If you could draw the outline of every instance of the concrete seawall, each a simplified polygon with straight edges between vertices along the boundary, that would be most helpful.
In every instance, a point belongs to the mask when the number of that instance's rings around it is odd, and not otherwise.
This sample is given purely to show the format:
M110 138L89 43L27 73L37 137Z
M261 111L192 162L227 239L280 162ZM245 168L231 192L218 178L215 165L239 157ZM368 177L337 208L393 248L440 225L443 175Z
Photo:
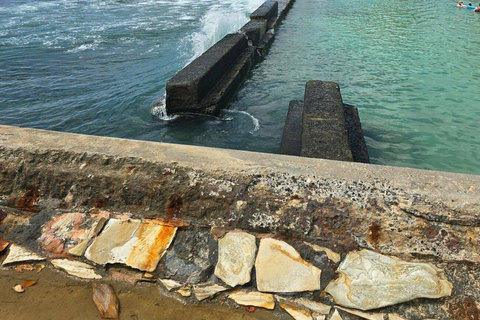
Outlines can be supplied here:
M186 229L179 231L172 253L167 253L167 261L162 263L160 274L169 268L168 257L180 250L197 250L191 241L200 241L200 235L208 236L210 230L244 230L260 238L273 236L295 245L304 258L310 256L302 245L303 241L330 248L344 256L347 252L365 248L411 261L430 262L442 269L453 284L453 296L439 300L422 299L382 309L388 313L402 314L413 320L428 318L447 319L471 319L456 316L461 309L468 306L467 317L476 313L475 301L480 301L480 282L470 280L480 278L480 180L478 176L279 155L139 141L0 126L0 212L8 217L0 228L2 237L38 250L42 226L51 219L69 212L128 214L131 219L168 219L169 215L181 218ZM331 264L322 274L322 278L335 276ZM180 274L189 270L179 266Z
M166 83L166 110L168 114L194 113L199 114L217 114L221 109L226 107L235 94L247 75L261 56L265 55L274 38L274 31L285 16L294 0L286 1L267 1L250 15L251 20L244 25L237 33L227 35L199 57L180 71Z

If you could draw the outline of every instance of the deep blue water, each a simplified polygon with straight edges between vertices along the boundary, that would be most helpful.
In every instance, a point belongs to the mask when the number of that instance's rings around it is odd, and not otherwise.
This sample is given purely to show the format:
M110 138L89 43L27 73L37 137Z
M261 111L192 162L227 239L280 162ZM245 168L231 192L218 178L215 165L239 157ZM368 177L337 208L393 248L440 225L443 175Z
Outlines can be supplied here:
M341 3L323 0L297 0L278 32L273 46L266 60L257 66L229 109L218 118L179 119L164 122L151 116L150 107L163 96L166 81L185 65L227 33L238 30L262 1L254 0L225 1L89 0L0 0L0 124L14 125L80 133L278 153L279 145L289 101L302 99L305 82L312 79L335 81L340 84L344 101L358 107L372 163L480 174L478 163L480 139L480 97L478 93L480 82L480 15L468 10L455 8L455 1L432 2L396 0L346 0Z

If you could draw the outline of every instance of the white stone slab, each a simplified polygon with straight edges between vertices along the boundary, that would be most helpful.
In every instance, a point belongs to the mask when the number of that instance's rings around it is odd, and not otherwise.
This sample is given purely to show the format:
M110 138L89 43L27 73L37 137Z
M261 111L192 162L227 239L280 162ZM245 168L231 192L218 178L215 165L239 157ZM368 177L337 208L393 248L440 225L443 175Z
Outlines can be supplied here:
M349 252L338 268L339 278L330 282L325 291L333 296L335 303L346 307L364 310L368 310L396 304L418 298L437 298L451 295L452 285L446 278L443 271L428 263L422 263L406 262L367 250Z
M19 262L36 261L40 261L45 260L45 258L25 248L15 244L11 244L9 248L9 251L7 256L3 262L2 265L3 266L10 264Z
M253 235L243 232L229 232L218 241L218 261L214 273L217 277L230 286L233 287L247 283L251 280L251 271L255 260L256 246L256 240Z
M176 232L177 228L168 224L155 220L130 220L110 219L103 230L86 250L85 257L90 260L99 264L104 265L110 263L121 263L143 271L153 272L156 268L159 261L173 240Z
M55 267L63 270L69 274L80 278L87 279L100 279L103 277L96 273L94 267L82 262L65 259L55 259L50 261Z
M299 253L291 246L285 242L269 238L265 238L261 240L255 264L257 285L258 290L264 292L293 292L312 291L320 289L320 282L321 270L302 259Z

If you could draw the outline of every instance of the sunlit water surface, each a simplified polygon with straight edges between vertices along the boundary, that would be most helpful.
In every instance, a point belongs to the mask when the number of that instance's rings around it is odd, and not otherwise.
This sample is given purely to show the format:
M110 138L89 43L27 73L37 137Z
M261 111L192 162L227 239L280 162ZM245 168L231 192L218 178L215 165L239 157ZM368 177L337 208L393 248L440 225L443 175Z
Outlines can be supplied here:
M150 107L162 97L166 83L177 71L227 33L237 31L248 19L248 14L263 2L258 0L219 1L97 0L2 0L0 7L0 123L72 132L277 153L289 101L303 99L305 81L313 79L335 81L340 84L344 101L358 107L372 163L479 174L480 116L480 15L468 10L455 8L455 2L352 0L341 1L297 0L278 32L269 56L254 70L230 108L216 118L181 119L162 121L151 116Z

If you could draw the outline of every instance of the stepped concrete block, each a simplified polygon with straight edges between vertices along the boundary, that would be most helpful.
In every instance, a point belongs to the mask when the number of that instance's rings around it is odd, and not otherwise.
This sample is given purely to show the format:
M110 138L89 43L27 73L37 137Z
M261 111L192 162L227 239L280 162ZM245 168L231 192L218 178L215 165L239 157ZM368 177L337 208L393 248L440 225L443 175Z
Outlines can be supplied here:
M255 47L248 47L240 56L232 67L217 84L208 95L205 99L201 101L200 105L202 109L202 113L216 115L219 111L227 106L230 101L235 95L238 89L243 82L249 71L252 68L255 61Z
M280 154L299 156L301 152L302 126L303 112L304 103L300 101L293 100L295 101L290 101L286 120L283 132L280 149Z
M244 51L247 47L247 40L243 34L237 33L227 35L199 57L179 72L171 79L167 82L166 89L166 105L167 113L190 112L194 112L202 108L199 104L202 99L211 91Z
M214 274L229 286L234 287L238 285L242 285L249 282L251 278L250 274L254 263L256 250L256 240L253 235L243 232L231 232L222 237L218 242L218 260Z
M308 81L305 88L304 110L302 140L302 147L301 156L334 160L348 161L352 161L353 159L349 144L344 112L344 108L338 84L333 82L315 81Z
M240 30L243 33L247 36L248 40L251 40L253 45L256 46L267 31L267 21L262 19L258 19L260 20L251 20L244 25Z
M356 162L370 163L368 152L365 141L357 108L350 105L344 104L344 111L347 129L348 133L348 137L350 148L352 153L353 161Z
M267 20L269 22L277 18L278 14L278 2L276 1L265 1L263 4L250 15L250 19L254 20L263 19Z
M257 285L258 290L264 292L298 292L320 290L320 282L321 270L302 259L299 253L291 246L285 242L270 238L266 238L261 240L255 264Z

